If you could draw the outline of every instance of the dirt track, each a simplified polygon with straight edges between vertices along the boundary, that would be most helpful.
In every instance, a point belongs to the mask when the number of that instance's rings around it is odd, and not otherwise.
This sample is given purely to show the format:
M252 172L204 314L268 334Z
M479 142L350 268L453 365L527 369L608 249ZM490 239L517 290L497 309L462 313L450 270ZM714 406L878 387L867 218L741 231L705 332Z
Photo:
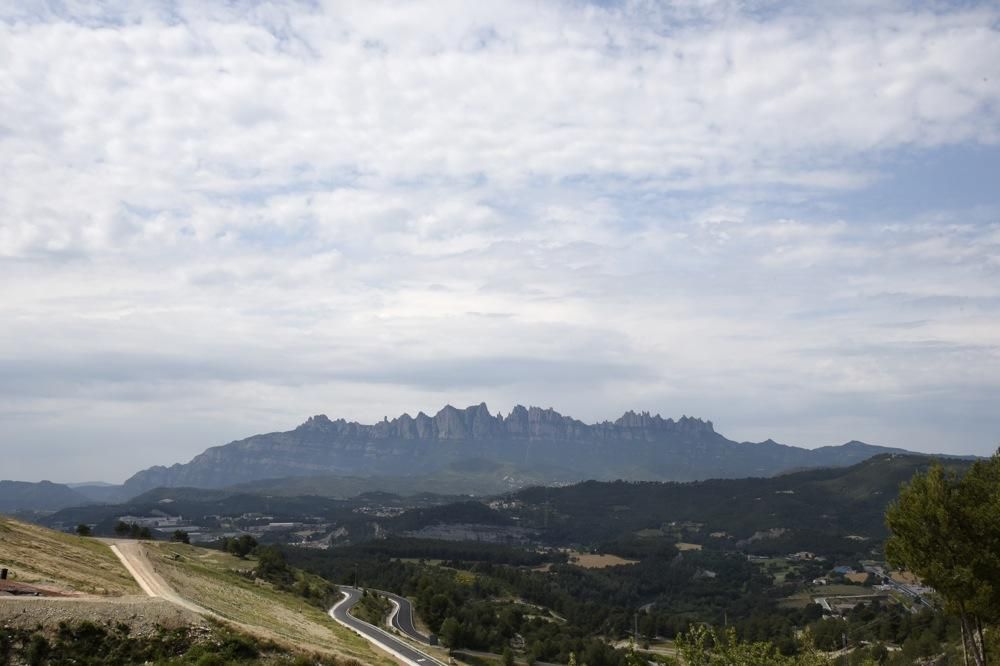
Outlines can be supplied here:
M154 571L139 542L126 542L108 541L107 545L146 595L103 596L73 592L57 592L41 597L3 595L0 599L0 623L9 626L33 627L39 625L54 626L63 621L88 620L115 624L124 623L138 631L154 631L156 626L177 627L204 624L203 615L215 615L176 595Z
M111 549L147 595L165 600L188 611L218 619L222 619L215 613L179 596L156 572L140 542L132 541L118 541L111 544Z
M156 632L156 627L207 626L206 620L218 620L248 634L294 649L326 654L363 663L386 665L393 663L353 633L328 620L324 612L294 595L277 595L268 584L235 575L232 568L240 563L225 553L175 544L153 544L133 540L64 538L43 532L43 537L57 538L67 552L64 559L48 558L40 580L63 582L58 591L73 596L28 598L0 595L0 626L34 627L38 625L55 626L60 622L86 620L115 625L125 623L139 634ZM104 576L101 582L119 592L119 596L100 596L80 591L93 588L86 575L95 569ZM19 542L24 560L29 560L29 542L31 526ZM4 547L10 546L13 528L6 528ZM82 558L85 563L72 568Z

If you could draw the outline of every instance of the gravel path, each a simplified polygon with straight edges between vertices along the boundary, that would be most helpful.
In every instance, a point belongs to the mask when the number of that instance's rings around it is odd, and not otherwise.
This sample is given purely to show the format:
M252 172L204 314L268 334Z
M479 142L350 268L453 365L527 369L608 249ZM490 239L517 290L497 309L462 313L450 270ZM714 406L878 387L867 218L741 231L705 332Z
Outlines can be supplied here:
M111 545L112 550L142 589L148 596L162 599L191 612L223 619L216 614L180 596L156 573L141 544L135 541L120 541Z

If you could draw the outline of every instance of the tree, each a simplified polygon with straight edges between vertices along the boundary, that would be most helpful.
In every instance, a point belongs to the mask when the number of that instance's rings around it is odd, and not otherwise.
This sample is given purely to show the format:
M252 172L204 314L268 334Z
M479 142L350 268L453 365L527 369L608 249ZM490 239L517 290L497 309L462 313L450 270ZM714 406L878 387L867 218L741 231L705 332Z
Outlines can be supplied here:
M624 666L646 666L647 660L640 655L639 655L634 646L629 649L629 650L624 659Z
M502 655L502 666L514 666L514 654L511 648L508 646L504 648Z
M441 624L440 633L440 637L449 648L458 647L458 643L460 639L461 631L461 625L455 618L450 616Z
M114 530L115 534L120 537L124 537L128 535L130 531L130 526L123 521L119 520L115 525Z
M257 546L257 542L252 536L244 534L237 538L227 538L223 543L224 550L242 559L246 557Z
M937 591L944 601L946 609L960 617L963 646L977 666L986 666L986 659L983 623L1000 620L1000 450L987 461L977 461L962 478L936 464L926 474L917 474L901 491L898 499L887 509L886 520L891 536L886 545L886 555L890 564L908 569Z
M835 650L841 647L843 635L848 631L848 625L843 619L835 618L822 619L815 623L810 627L815 645L822 650Z
M274 546L257 546L254 551L254 555L258 558L258 564L256 570L256 575L260 578L277 582L289 582L292 577L285 557L281 550Z
M767 642L743 642L738 640L734 627L721 636L712 627L692 626L687 636L678 636L676 644L685 664L692 666L817 666L831 664L827 658L810 648L795 656L784 656L779 653L775 645Z
M92 535L92 530L88 525L80 523L77 527L75 531L79 536L84 537L88 537Z
M186 531L178 529L173 534L171 538L172 541L186 544L190 544L190 536Z

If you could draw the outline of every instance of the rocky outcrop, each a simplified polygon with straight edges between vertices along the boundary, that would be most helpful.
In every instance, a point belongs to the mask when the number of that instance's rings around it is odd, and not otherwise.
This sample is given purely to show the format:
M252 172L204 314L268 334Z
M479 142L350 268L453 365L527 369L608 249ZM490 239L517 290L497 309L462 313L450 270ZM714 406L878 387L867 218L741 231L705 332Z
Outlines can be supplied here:
M462 460L484 460L567 470L580 479L693 480L714 477L768 476L792 468L853 464L881 452L899 451L860 443L811 451L768 441L756 444L734 442L715 432L712 422L686 416L676 419L629 411L616 420L589 425L548 408L516 406L507 416L492 414L484 403L461 409L448 405L431 417L421 412L414 417L406 414L370 425L316 415L290 431L258 435L209 449L187 463L144 470L127 481L124 489L133 495L160 486L220 487L267 478L325 475L410 475L428 472Z

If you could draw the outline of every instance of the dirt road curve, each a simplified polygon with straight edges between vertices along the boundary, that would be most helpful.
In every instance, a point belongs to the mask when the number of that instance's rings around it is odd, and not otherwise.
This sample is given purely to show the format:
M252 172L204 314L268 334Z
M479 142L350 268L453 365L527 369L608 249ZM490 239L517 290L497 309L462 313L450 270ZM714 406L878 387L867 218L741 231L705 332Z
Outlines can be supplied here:
M205 618L212 618L263 640L272 641L293 650L304 650L332 655L358 657L357 650L349 650L350 655L345 655L338 640L334 637L329 624L322 621L317 622L279 604L269 613L263 610L261 616L255 616L251 624L219 614L233 612L245 616L234 608L233 599L256 593L236 586L232 589L232 598L218 599L212 594L225 595L229 589L224 582L210 587L205 598L207 603L219 602L218 612L209 609L179 594L157 570L158 566L169 570L170 564L161 558L170 556L136 540L104 540L141 589L149 596L172 605L179 612L189 611ZM415 666L430 666L421 662Z
M213 612L179 596L155 571L139 541L115 541L110 544L111 549L141 588L148 596L161 598L177 606L199 614L223 619Z

